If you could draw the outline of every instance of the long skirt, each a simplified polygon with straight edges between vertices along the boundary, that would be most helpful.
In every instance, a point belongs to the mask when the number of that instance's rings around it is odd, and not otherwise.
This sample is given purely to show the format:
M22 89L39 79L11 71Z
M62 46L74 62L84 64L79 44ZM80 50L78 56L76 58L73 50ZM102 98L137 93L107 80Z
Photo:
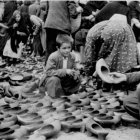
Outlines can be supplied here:
M111 72L115 71L124 73L125 72L138 65L139 63L139 57L137 48L136 44L136 40L132 30L130 26L126 23L118 21L104 21L97 24L90 29L87 35L86 41L85 54L85 62L87 62L88 70L93 73L95 69L95 65L97 60L101 58L104 58L109 67Z
M3 51L7 41L10 39L10 36L7 32L6 35L2 37L0 37L0 56L4 55L3 54Z

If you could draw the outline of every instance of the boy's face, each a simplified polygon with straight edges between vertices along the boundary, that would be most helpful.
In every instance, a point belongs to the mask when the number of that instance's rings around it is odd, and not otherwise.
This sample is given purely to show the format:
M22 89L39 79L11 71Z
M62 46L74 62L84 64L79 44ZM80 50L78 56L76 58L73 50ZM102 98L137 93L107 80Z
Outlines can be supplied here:
M60 46L59 50L63 57L68 57L71 51L71 47L72 47L70 43L64 43Z

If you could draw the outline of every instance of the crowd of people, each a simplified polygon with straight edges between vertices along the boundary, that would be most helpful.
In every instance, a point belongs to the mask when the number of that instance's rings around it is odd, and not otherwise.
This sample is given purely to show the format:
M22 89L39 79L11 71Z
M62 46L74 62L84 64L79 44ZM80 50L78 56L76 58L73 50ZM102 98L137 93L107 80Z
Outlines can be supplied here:
M111 72L118 72L110 74L120 78L120 82L127 81L127 77L123 74L119 75L121 73L125 73L140 64L140 47L139 43L140 39L140 2L138 1L99 1L90 0L83 3L79 1L69 0L65 1L41 0L26 0L22 1L10 0L0 0L0 56L7 61L11 63L11 57L14 64L21 55L23 46L26 47L29 40L32 40L31 47L32 50L31 57L44 56L46 69L45 73L39 85L45 87L49 95L54 98L63 95L69 95L73 93L76 93L80 85L79 73L76 70L75 61L83 65L87 75L92 75L95 71L96 62L101 58L104 58ZM136 105L131 108L131 104L127 99L126 108L133 114L138 105L138 101L135 101ZM80 59L75 58L77 51L80 56ZM135 115L138 119L138 108ZM128 77L129 80L131 77Z

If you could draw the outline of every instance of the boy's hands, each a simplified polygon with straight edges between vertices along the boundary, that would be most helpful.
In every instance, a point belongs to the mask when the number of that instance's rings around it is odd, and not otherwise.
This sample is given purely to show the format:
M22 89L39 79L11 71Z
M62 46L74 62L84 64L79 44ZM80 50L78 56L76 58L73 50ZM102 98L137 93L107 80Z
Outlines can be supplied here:
M76 71L72 69L67 69L66 72L68 75L74 77L75 80L79 79L79 73Z
M70 69L66 69L66 73L70 76L73 76L74 74L74 70Z

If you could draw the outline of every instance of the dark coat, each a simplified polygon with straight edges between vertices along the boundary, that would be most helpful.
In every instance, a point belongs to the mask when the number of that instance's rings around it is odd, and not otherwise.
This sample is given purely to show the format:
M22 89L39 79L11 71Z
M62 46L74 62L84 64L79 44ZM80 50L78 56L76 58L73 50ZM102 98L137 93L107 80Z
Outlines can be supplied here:
M129 3L130 11L131 9L131 14L132 18L138 19L140 22L140 9L139 2L137 1L133 1ZM140 29L138 28L134 25L132 28L133 28L133 31L135 35L137 42L140 42Z
M50 28L59 30L65 32L69 34L71 33L71 29L70 16L73 17L77 16L76 7L76 6L75 2L71 1L49 1L49 8L47 17L45 22L45 26L43 27L48 28Z
M6 3L4 7L4 14L3 19L3 23L8 23L9 19L12 17L13 13L17 8L16 4L14 2L10 1Z
M20 8L20 12L23 12L29 14L29 5L30 3L26 1L24 3Z
M139 20L140 22L140 9L139 2L135 1L133 1L129 3L129 5L131 12L132 18L135 18Z
M87 3L84 8L83 11L82 16L88 16L92 14L92 10L93 11L95 12L97 9L100 10L107 4L107 1L91 1L87 2Z
M114 14L121 14L126 16L127 18L128 25L129 24L131 24L131 16L130 9L127 5L127 2L123 1L112 1L114 2L110 2L103 8L102 9L96 16L95 20L95 24L96 24L100 22L105 20L109 20Z
M100 10L107 4L107 1L90 1L88 2L87 2L83 10L82 15L83 17L88 16L92 14L92 11L96 12L97 9ZM81 28L88 29L90 29L93 25L94 27L94 22L89 21L85 20L83 20L82 19Z

